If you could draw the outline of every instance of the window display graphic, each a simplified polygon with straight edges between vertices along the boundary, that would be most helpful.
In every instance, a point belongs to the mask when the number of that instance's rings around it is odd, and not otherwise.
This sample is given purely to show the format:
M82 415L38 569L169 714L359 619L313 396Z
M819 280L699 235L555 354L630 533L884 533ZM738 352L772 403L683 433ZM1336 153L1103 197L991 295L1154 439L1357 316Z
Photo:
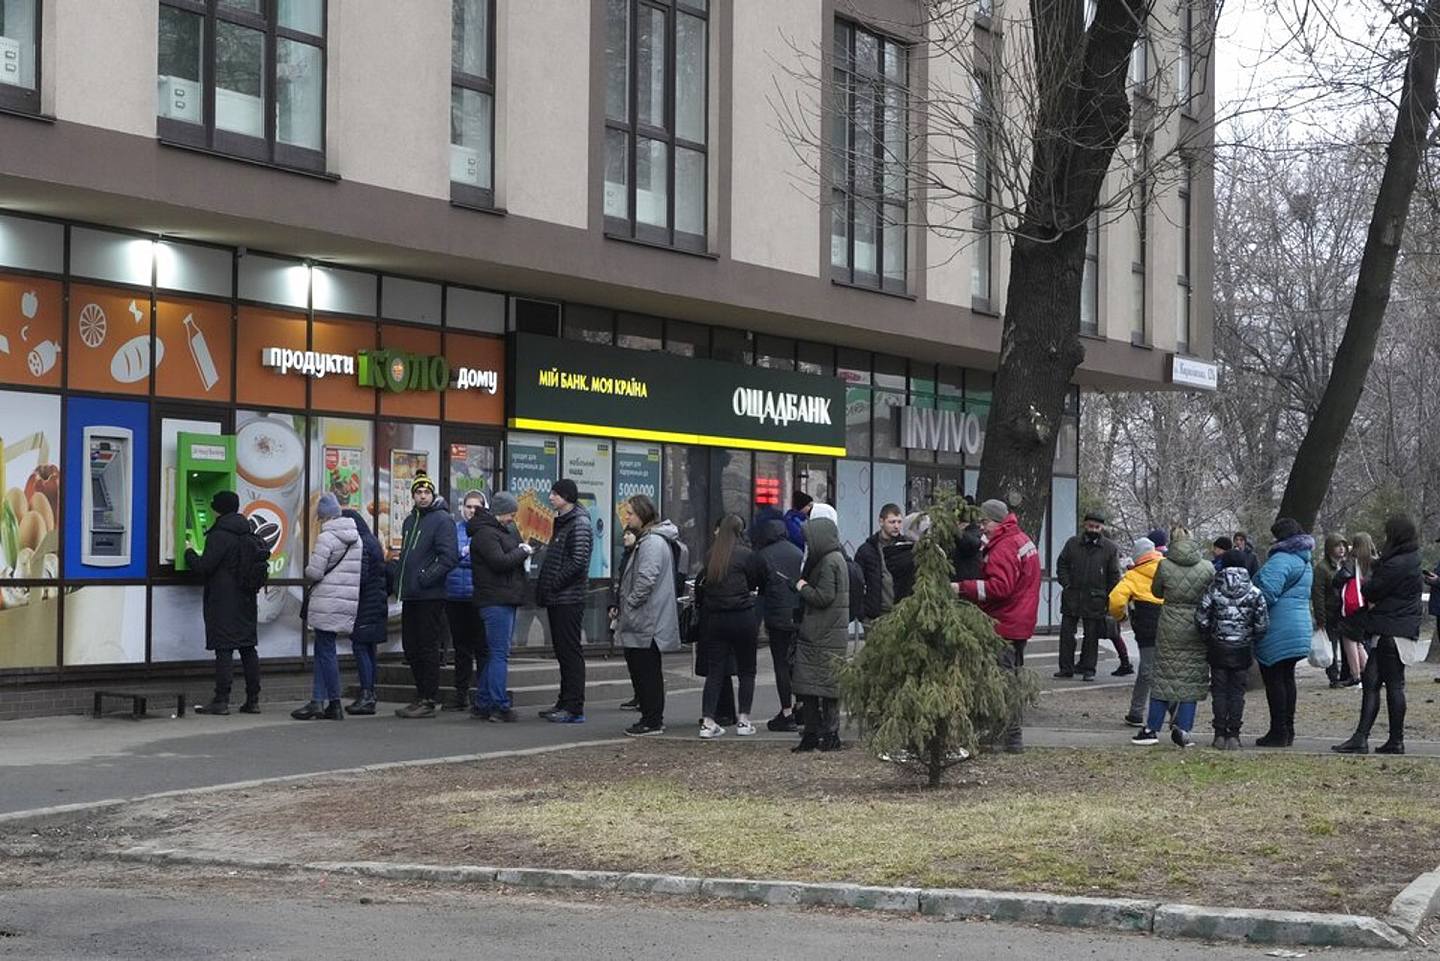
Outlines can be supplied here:
M149 303L123 291L75 286L71 290L71 343L66 362L70 372L70 386L103 391L140 394L147 392L150 373L164 363L167 347L163 340L152 338Z
M589 511L593 528L593 543L597 547L592 551L589 575L592 579L609 577L611 562L610 552L604 549L607 533L613 531L610 506L614 501L612 494L612 444L608 441L583 438L566 438L564 444L564 475L575 481L579 491L580 503Z
M177 492L175 522L176 526L175 543L180 546L175 561L177 571L187 570L183 547L192 547L198 553L203 553L206 533L217 520L210 503L218 492L235 489L235 437L181 432L177 437Z
M0 381L37 386L59 386L61 378L60 359L62 290L59 283L25 277L7 277L0 274Z
M66 552L62 560L67 578L139 579L146 575L149 498L149 407L146 403L72 396L66 403L65 457L72 468L64 482Z
M121 567L129 565L132 528L130 483L133 437L127 428L105 425L85 427L83 447L88 467L88 480L83 489L82 540L81 545L82 561L90 566Z
M617 562L623 555L622 509L624 502L633 496L642 495L649 497L664 517L660 493L662 459L659 445L618 443L615 452L615 472L616 488L614 496L614 556Z
M449 446L450 455L450 482L451 500L457 502L470 490L478 490L488 497L492 490L496 456L494 446L487 444L453 444ZM457 505L452 503L452 510Z
M390 504L391 516L389 546L396 551L402 548L403 521L414 507L410 487L419 472L429 473L429 456L427 451L397 449L390 452Z
M507 444L508 466L507 476L509 490L516 495L519 502L516 523L522 538L536 545L547 545L553 535L555 511L549 506L548 496L551 486L558 477L559 457L559 444L557 438L537 435L511 434ZM538 563L531 568L538 571Z
M56 461L60 448L60 400L50 395L0 392L0 408L8 413L6 426L0 426L0 569L0 667L47 666L55 664L54 638L59 604L57 587L20 586L13 581L59 579L58 528L61 471ZM16 425L23 425L23 433L19 433Z
M286 415L269 415L243 411L238 415L235 443L237 486L242 512L271 549L270 574L271 579L295 577L296 557L303 551L299 519L304 482L305 446L302 438L303 418ZM268 623L279 617L291 592L290 588L268 584L259 597L259 622Z
M364 449L326 445L324 449L324 489L335 495L342 509L348 508L360 511L366 510L362 502L363 477L366 467Z

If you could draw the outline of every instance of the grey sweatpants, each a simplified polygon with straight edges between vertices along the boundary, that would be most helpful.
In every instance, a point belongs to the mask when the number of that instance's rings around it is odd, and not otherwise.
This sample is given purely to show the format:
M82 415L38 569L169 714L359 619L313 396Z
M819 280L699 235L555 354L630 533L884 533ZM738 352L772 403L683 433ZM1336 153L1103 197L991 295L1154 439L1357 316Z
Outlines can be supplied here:
M1129 713L1133 717L1145 718L1148 710L1153 673L1156 647L1152 645L1138 648L1139 660L1132 696Z
M1024 652L1028 640L1006 641L999 657L999 664L1003 671L1017 678L1024 667ZM1007 727L1003 746L1008 752L1017 753L1023 750L1023 710L1015 716Z

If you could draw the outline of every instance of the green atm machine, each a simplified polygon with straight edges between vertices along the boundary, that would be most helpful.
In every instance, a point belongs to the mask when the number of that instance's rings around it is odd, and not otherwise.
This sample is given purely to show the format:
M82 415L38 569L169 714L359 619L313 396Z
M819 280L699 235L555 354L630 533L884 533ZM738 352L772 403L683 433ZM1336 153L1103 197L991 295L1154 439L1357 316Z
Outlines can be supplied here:
M184 553L187 542L198 552L204 552L205 532L216 522L211 500L219 491L236 489L235 436L180 432L177 436L177 461L175 535L175 567L178 572L188 570Z

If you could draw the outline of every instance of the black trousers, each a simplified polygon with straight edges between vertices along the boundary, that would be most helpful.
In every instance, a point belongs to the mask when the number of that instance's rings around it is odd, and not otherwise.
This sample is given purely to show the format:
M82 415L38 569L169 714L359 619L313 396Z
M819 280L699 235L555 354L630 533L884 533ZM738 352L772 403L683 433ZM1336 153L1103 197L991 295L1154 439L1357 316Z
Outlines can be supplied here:
M584 714L586 667L583 652L582 640L583 604L549 605L546 610L550 625L552 642L560 672L560 690L555 708L577 715Z
M818 736L839 734L839 700L834 698L807 696L804 701L803 710L804 718L803 733L808 736Z
M1390 741L1402 742L1406 707L1404 663L1400 660L1393 637L1381 636L1371 651L1362 674L1362 711L1357 733L1367 738L1379 713L1381 686L1385 688Z
M641 724L652 727L663 727L665 696L661 653L653 641L648 649L624 647L624 655L639 705Z
M1099 638L1107 633L1105 618L1079 618L1069 615L1062 615L1059 651L1059 670L1068 673L1094 674L1097 666ZM1077 626L1083 625L1083 639L1078 667L1075 662L1076 636Z
M1269 666L1261 664L1260 669L1265 688L1270 715L1270 733L1294 733L1294 718L1297 700L1295 677L1295 667L1302 658L1296 657L1283 659Z
M402 648L416 686L417 700L433 702L439 700L440 674L442 651L449 631L444 599L430 600L405 600L402 605Z
M1246 688L1249 666L1241 668L1219 667L1211 664L1211 690L1213 705L1215 734L1224 737L1238 737L1242 728Z
M215 701L228 703L231 694L233 675L233 655L238 651L244 675L247 701L257 701L260 691L260 673L258 653L255 646L238 648L219 648L214 651L215 659Z
M758 625L753 608L741 611L727 611L706 613L704 621L706 654L708 659L706 681L702 697L703 716L714 719L719 708L722 686L728 686L729 673L727 669L730 658L734 658L735 672L739 679L737 714L749 715L753 704L757 663Z
M471 601L446 600L446 612L451 642L455 652L454 671L455 690L465 695L471 690L477 670L483 670L487 651L484 628L478 609Z
M1021 673L1024 669L1024 653L1029 639L1025 640L1007 640L999 655L999 665L1003 671L1014 677L1014 683L1019 683ZM1007 726L1005 737L1005 747L1010 750L1020 750L1023 746L1023 709L1016 714Z
M796 632L792 630L786 630L767 628L768 641L771 654L777 691L782 711L792 708L791 660Z

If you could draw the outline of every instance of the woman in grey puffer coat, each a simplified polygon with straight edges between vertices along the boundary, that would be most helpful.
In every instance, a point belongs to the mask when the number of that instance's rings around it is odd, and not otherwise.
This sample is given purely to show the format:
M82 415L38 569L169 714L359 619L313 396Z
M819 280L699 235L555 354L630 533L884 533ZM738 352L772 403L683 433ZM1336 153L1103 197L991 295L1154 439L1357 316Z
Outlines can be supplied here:
M824 517L812 517L805 525L806 553L801 580L796 583L803 609L803 617L795 649L792 682L793 690L804 697L805 726L800 745L793 749L797 752L838 750L841 746L839 735L839 668L847 650L849 614L849 569L841 549L838 528L834 521Z
M659 518L653 502L646 495L635 495L627 501L626 528L636 534L635 546L621 576L617 604L617 638L622 646L641 714L639 721L624 732L630 736L644 736L664 733L665 697L661 654L680 650L676 585L676 547L680 533L673 523Z
M354 521L342 515L339 503L333 494L326 492L318 500L316 511L322 526L305 571L306 580L310 583L307 622L314 635L314 680L311 701L291 714L297 720L317 719L340 720L344 719L336 642L337 634L350 634L354 629L359 604L364 552L359 531Z

